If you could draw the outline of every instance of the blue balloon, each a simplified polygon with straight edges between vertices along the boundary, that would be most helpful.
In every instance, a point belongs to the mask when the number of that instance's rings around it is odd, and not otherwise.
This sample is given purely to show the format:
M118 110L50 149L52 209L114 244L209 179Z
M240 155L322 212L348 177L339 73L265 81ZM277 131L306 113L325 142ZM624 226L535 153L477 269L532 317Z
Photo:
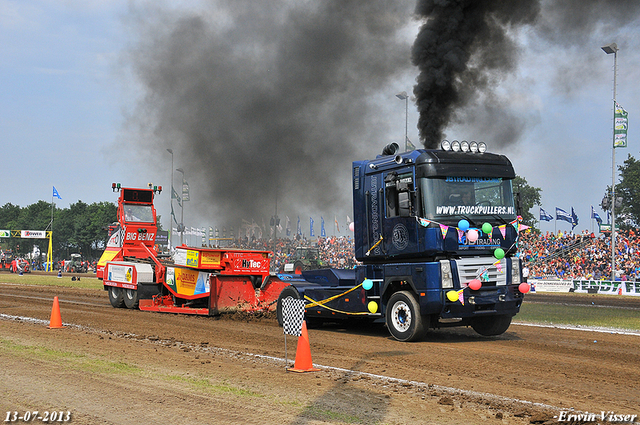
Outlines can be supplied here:
M365 290L369 290L372 289L373 285L373 281L369 279L365 279L362 284L362 286Z
M463 219L458 222L458 227L461 231L465 231L469 229L470 225L468 221L465 219Z

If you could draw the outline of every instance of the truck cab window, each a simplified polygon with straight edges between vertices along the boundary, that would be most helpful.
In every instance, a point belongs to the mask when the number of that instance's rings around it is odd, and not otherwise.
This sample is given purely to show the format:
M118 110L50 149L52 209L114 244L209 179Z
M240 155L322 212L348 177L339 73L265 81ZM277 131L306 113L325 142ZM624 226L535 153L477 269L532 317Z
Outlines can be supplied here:
M405 173L399 174L395 171L388 173L385 177L385 185L386 217L408 217L413 215L413 209L412 194L414 191L413 177L412 173Z

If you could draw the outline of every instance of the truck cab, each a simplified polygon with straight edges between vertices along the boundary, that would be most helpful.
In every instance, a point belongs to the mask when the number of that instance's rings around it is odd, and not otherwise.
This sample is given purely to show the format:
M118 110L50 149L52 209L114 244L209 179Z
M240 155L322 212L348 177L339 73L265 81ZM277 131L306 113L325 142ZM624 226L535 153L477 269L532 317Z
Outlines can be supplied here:
M151 257L155 258L155 238L157 233L156 212L153 202L155 193L161 193L162 187L155 187L147 189L121 187L119 183L112 183L112 190L119 193L117 212L118 222L111 225L109 229L109 237L106 248L98 262L96 274L99 279L103 279L104 269L106 263L115 259L121 259L125 256L144 258Z
M483 336L499 335L507 330L514 315L518 312L527 288L521 285L520 261L514 255L521 225L516 212L511 182L515 177L513 166L506 156L486 152L485 144L446 141L439 150L419 149L399 154L397 144L388 145L374 160L354 161L352 169L355 257L361 264L349 275L302 272L305 283L291 282L308 302L306 311L309 318L346 318L362 315L384 321L394 337L402 342L418 339L426 329L449 326L470 326Z

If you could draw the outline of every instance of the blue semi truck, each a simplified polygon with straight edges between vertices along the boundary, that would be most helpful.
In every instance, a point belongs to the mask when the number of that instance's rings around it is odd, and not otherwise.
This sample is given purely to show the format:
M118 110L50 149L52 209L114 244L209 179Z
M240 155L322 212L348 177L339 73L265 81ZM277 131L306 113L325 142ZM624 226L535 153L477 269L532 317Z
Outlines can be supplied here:
M350 270L326 269L303 271L299 274L278 274L280 279L290 284L284 288L278 298L277 311L278 322L282 324L282 300L287 297L305 299L305 317L308 322L343 320L358 317L385 323L393 337L400 341L418 340L429 327L470 326L481 335L490 336L502 334L507 330L514 315L518 313L528 286L522 282L520 260L515 256L521 223L517 214L511 181L515 178L514 168L506 156L486 152L485 143L444 141L439 149L419 149L398 154L398 144L389 144L375 159L353 162L352 173L355 257L361 264Z

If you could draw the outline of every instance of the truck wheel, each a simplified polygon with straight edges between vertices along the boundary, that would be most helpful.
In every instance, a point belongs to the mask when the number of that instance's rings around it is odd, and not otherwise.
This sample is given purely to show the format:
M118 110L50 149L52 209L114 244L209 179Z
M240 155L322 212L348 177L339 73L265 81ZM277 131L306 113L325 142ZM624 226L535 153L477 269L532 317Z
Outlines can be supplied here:
M296 288L292 286L288 286L283 289L278 298L277 302L276 313L277 317L278 325L282 327L283 325L282 300L287 298L300 299L302 298Z
M122 289L117 287L109 287L108 292L111 305L115 308L120 308L124 307L124 295Z
M509 328L513 316L501 315L495 316L485 316L474 318L470 325L478 334L485 336L494 336L502 334Z
M395 339L404 342L413 341L419 338L423 335L424 331L423 323L419 305L414 296L409 291L399 291L392 295L387 305L386 316L386 324L390 332Z
M300 261L296 261L294 264L294 273L297 274L301 274L304 269L305 269L304 264L304 263Z
M136 309L138 306L138 294L137 290L131 289L124 289L124 303L127 308L132 309Z

